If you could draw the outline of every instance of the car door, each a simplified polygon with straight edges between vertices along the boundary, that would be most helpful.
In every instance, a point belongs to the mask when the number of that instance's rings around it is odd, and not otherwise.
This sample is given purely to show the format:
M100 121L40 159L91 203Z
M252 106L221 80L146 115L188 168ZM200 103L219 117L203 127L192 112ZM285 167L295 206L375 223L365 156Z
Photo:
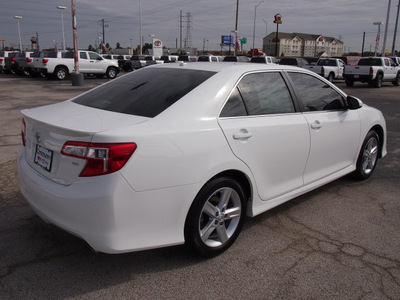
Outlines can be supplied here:
M90 64L90 69L91 73L98 74L98 73L102 74L106 72L106 68L105 67L106 63L104 59L99 55L93 52L88 52Z
M350 110L346 109L343 95L338 92L333 86L310 74L294 72L287 72L288 75L294 87L297 97L303 106L303 114L307 121L311 138L311 142L310 153L304 175L304 184L308 184L352 166L358 154L361 126L359 115L357 110Z
M90 70L90 62L89 60L86 52L81 52L80 50L79 55L79 71L83 73L88 73Z
M280 72L259 72L245 75L232 92L220 115L219 123L234 154L248 166L254 176L260 198L264 200L268 200L303 186L303 174L309 153L310 135L307 122L302 113L297 111L288 88Z

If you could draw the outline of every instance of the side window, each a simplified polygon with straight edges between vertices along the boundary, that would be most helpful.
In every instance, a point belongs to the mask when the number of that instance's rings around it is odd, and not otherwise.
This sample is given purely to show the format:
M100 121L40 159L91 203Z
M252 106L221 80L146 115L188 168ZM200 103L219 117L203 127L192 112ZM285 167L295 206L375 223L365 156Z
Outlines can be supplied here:
M216 62L217 60L217 58L215 57L211 57L212 62Z
M220 117L231 117L242 116L246 116L247 114L242 98L239 92L238 88L235 88L224 107L220 115Z
M298 73L293 73L289 72L288 74L294 85L297 94L304 106L305 111L317 111L336 110L344 108L344 101L342 96L330 86L321 80L315 77L308 74Z
M269 73L256 73L244 76L238 86L246 108L249 115L256 115L275 114L290 113L295 112L294 106L288 89L280 73L276 72Z
M385 66L389 66L390 64L389 65L389 60L386 59L384 60Z
M86 52L82 52L78 53L80 54L80 59L87 59L87 55Z
M89 56L91 60L100 60L102 59L101 56L97 55L99 54L89 52Z

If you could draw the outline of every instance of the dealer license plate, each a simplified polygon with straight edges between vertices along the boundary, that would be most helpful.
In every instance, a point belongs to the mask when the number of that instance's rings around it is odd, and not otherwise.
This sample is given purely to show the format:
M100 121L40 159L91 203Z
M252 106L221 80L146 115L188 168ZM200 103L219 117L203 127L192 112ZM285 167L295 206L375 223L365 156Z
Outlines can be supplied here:
M354 75L354 78L359 78L359 75Z
M38 165L44 169L49 172L51 171L52 159L53 155L53 151L39 145L36 145L36 150L34 159L34 163Z

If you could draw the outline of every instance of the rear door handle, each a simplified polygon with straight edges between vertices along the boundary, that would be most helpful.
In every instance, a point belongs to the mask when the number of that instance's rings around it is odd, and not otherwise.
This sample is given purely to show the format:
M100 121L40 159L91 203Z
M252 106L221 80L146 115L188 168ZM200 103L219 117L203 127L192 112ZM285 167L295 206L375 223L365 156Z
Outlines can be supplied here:
M242 129L238 132L233 134L233 139L239 140L248 139L252 137L253 135L250 131L249 133L246 129Z
M323 126L322 125L317 119L315 122L311 124L311 128L314 129L319 129Z

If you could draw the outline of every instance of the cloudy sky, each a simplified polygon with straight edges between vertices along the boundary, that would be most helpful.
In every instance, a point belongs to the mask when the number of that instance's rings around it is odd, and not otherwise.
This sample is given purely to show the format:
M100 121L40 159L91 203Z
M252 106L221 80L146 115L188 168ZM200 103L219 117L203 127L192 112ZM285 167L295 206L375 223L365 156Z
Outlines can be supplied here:
M238 36L248 37L248 44L243 48L247 50L252 48L255 10L256 5L255 47L262 47L262 37L276 30L276 26L273 22L274 15L280 13L284 24L279 25L279 32L300 32L342 38L346 50L361 52L363 31L366 35L365 50L374 50L378 26L372 24L378 21L386 22L387 11L389 0L281 0L277 1L265 0L239 0ZM151 42L150 34L162 40L166 47L175 47L177 39L180 45L180 10L183 15L183 40L186 36L186 29L189 25L192 45L202 51L204 39L206 49L213 50L219 49L221 35L229 35L235 28L236 0L141 0L142 22L142 35L145 42ZM7 47L13 42L18 46L19 42L17 21L13 16L22 16L20 23L22 43L27 48L31 37L38 33L41 48L53 47L54 41L62 48L61 11L57 9L57 5L67 6L64 12L64 23L67 48L73 46L72 35L71 0L14 0L1 2L0 9L0 39L4 39ZM94 46L102 35L101 19L106 20L105 39L113 48L118 41L124 48L139 45L139 0L76 0L76 5L78 32L78 45L80 49L87 48L89 44ZM396 20L398 0L392 0L388 26L386 48L391 51ZM386 23L381 28L380 50L382 49ZM400 35L398 32L396 40L396 49L400 51ZM186 18L187 13L192 15L189 23Z

